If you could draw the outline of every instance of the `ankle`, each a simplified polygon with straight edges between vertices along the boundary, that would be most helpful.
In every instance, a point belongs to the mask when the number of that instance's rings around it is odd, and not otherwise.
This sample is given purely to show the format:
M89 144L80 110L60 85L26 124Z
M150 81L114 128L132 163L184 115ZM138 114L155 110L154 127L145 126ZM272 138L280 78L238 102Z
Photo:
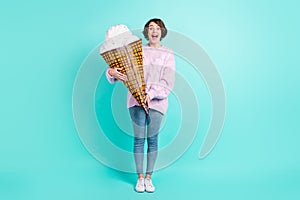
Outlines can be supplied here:
M144 175L142 174L138 174L138 179L143 178L144 178Z
M151 179L151 174L146 174L146 178L149 179Z

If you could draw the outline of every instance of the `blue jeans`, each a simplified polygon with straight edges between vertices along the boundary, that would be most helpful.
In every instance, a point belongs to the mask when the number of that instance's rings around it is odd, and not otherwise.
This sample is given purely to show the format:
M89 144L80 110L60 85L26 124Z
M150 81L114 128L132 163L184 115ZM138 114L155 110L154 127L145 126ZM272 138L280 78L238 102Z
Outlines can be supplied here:
M133 126L134 134L134 155L136 167L136 172L139 174L144 172L143 168L144 152L144 147L145 139L147 139L147 146L148 144L147 153L147 166L146 173L151 175L153 171L155 162L157 157L158 143L158 135L160 128L161 123L163 116L163 114L153 109L149 109L149 113L147 116L144 110L141 106L132 106L129 110ZM147 128L147 134L146 131L146 126Z

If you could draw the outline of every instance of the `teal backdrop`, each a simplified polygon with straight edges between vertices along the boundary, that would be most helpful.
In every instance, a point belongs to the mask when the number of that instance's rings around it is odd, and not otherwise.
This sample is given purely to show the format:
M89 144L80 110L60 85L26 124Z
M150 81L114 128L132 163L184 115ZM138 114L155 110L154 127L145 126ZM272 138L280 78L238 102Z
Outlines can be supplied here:
M72 1L68 0L62 1L13 0L0 3L0 89L1 93L0 104L1 121L0 130L0 199L92 199L224 199L271 199L300 199L300 134L299 121L300 105L299 74L300 18L298 1L183 1L159 0L147 1L138 0L128 1L114 0L106 1L86 0ZM207 127L203 126L190 147L181 158L170 166L155 173L153 179L158 191L152 194L139 194L133 191L136 178L135 174L114 171L97 161L87 150L79 138L73 118L72 107L72 92L78 70L89 53L103 41L106 30L112 25L122 23L133 29L141 29L146 21L154 17L162 18L169 29L179 32L197 42L207 53L216 65L223 80L226 94L226 118L222 134L215 148L205 159L199 160L198 155ZM200 105L201 114L208 124L211 110ZM160 145L167 145L168 137ZM117 143L118 138L111 137ZM208 101L204 94L204 102Z

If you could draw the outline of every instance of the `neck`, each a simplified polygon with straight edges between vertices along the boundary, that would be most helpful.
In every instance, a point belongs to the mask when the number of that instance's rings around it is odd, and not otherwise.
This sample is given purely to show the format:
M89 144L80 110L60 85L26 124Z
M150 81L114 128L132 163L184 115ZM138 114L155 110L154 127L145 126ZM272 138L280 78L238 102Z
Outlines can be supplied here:
M150 43L148 44L150 47L157 48L161 47L161 45L158 41L158 43Z

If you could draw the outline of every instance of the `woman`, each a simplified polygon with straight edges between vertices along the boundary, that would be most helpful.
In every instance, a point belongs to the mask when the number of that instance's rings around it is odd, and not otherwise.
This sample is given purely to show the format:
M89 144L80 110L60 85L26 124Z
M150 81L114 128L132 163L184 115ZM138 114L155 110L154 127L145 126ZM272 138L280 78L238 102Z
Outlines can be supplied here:
M167 30L162 20L155 18L150 20L145 24L143 33L145 38L150 42L145 46L143 46L143 61L144 75L146 86L146 94L145 101L149 109L149 114L147 115L143 109L129 92L127 98L127 106L129 109L134 131L134 153L137 175L138 173L138 179L135 188L137 192L154 192L155 190L151 178L157 156L158 144L158 135L162 119L167 110L168 104L168 97L174 85L175 75L175 61L173 52L169 49L161 45L160 41L167 35ZM117 80L126 81L127 77L118 71L119 69L108 68L106 72L106 76L110 83L113 83ZM146 176L144 177L143 163L144 157L144 147L145 139L147 139L147 161Z

